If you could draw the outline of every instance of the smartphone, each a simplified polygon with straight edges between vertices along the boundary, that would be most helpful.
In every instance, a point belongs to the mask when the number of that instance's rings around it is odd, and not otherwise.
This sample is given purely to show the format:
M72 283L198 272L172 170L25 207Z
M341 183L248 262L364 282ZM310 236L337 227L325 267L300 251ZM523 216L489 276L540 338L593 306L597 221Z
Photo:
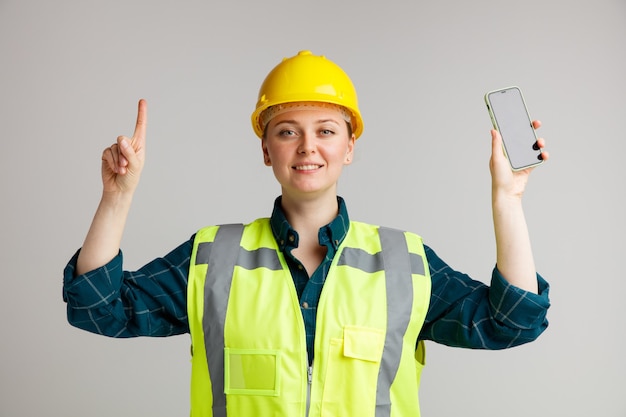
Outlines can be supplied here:
M511 86L486 93L484 97L494 129L498 130L502 138L504 151L510 163L512 169L516 171L539 165L543 162L541 158L541 151L536 144L537 138L523 95L519 87Z

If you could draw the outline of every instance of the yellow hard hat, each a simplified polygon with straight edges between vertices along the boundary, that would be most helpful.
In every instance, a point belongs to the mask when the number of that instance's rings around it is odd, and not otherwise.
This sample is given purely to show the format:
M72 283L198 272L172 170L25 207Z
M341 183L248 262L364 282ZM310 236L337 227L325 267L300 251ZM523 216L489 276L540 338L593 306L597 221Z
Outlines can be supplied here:
M270 107L275 105L298 102L315 102L335 104L341 106L347 110L350 115L352 131L357 139L363 131L363 123L359 109L356 91L348 75L337 65L323 56L313 55L311 51L304 50L292 57L283 59L266 77L259 91L256 108L251 117L253 128L258 137L262 138L265 128L262 116L263 112Z

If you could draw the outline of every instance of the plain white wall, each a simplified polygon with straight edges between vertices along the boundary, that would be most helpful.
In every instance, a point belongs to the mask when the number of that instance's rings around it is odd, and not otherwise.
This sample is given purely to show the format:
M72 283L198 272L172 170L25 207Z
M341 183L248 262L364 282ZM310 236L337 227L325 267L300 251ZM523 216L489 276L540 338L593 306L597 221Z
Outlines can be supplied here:
M428 359L420 394L424 416L625 416L624 310L624 173L626 102L626 4L623 0L431 1L390 0L385 2L268 0L258 2L4 0L0 2L0 183L2 192L0 330L0 416L188 416L189 338L117 340L97 336L69 327L61 297L62 268L84 238L100 194L100 154L119 134L132 134L139 97L149 102L148 159L123 242L127 268L135 268L175 247L202 226L267 216L279 190L269 169L263 166L259 143L248 122L262 78L279 60L304 48L329 57L349 72L358 89L365 126L354 164L345 171L340 188L354 219L417 231L452 266L487 282L494 260L488 164L490 123L482 97L486 91L516 83L524 89L531 115L542 120L552 159L533 173L524 200L538 268L552 285L549 330L533 344L501 352L466 351L428 343Z

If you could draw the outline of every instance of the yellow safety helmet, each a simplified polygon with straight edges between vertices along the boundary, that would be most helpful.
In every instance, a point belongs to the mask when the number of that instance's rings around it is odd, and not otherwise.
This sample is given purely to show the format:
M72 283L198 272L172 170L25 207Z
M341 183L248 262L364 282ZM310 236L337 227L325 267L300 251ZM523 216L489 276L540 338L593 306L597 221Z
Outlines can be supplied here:
M272 69L265 79L259 91L256 108L251 117L253 128L258 137L262 139L264 131L263 112L269 108L277 105L298 102L314 102L334 104L342 107L347 110L354 135L357 139L363 131L363 123L359 109L356 91L348 75L336 64L323 56L313 55L311 51L305 50L290 58L285 58L277 66Z

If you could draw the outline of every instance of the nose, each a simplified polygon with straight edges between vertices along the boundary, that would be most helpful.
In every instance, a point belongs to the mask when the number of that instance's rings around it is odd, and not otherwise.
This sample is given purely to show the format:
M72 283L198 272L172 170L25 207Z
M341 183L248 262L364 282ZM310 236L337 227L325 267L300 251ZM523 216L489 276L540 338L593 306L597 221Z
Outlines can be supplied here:
M303 154L305 155L310 154L315 152L315 140L314 135L306 132L302 132L301 139L297 150L299 154Z

